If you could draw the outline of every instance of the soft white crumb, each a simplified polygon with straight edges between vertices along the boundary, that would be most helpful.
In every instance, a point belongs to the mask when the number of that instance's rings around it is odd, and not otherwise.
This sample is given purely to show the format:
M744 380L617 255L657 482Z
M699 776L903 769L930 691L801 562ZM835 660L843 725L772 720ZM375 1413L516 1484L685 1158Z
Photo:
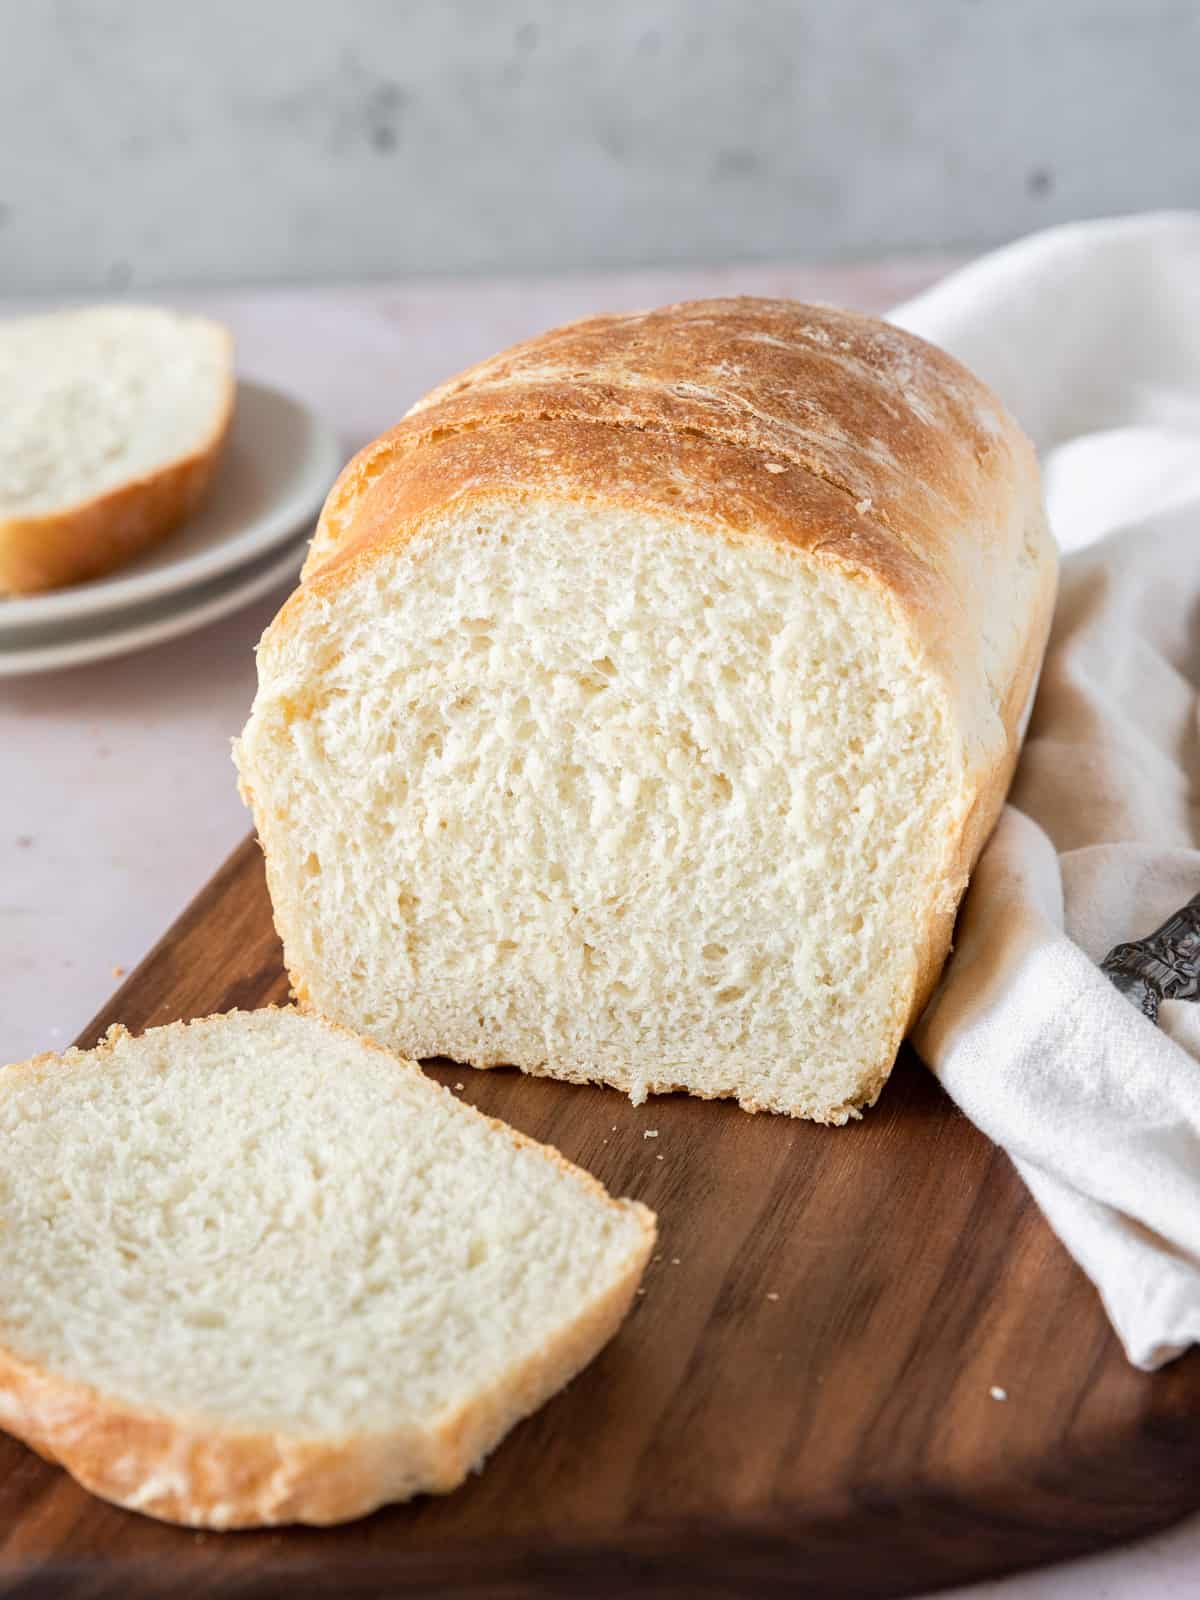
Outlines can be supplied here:
M676 1265L680 1264L680 1258L674 1256L671 1260L671 1265Z
M643 1132L643 1139L658 1138L658 1129L645 1129Z
M772 462L765 463L765 469L768 473L777 474L783 473L786 469L783 464Z
M664 1161L664 1156L661 1154L657 1154L656 1158L659 1162Z
M456 1092L460 1092L464 1090L465 1086L464 1082L456 1082L453 1087Z
M766 1296L766 1300L774 1302L778 1301L780 1297L778 1292L767 1292Z
M1000 1386L992 1385L989 1391L990 1397L995 1401L1001 1402L1008 1400L1008 1394L1006 1389Z

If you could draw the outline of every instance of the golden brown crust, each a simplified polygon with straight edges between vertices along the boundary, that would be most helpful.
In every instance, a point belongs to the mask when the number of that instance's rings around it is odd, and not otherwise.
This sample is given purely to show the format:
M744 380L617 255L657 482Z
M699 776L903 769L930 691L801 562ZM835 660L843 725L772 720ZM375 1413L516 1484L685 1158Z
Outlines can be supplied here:
M889 1057L863 1087L863 1104L877 1097L900 1039L923 1005L946 958L957 901L1002 804L1019 748L1021 715L1041 662L1055 593L1056 557L1043 512L1033 448L990 391L950 357L903 331L857 314L778 301L737 299L689 303L635 316L602 316L556 329L476 366L430 394L400 424L350 461L329 495L299 589L286 604L263 642L267 653L284 646L302 609L326 601L389 552L420 536L435 542L441 516L464 507L549 498L620 505L706 528L719 538L764 542L838 569L873 588L941 686L962 750L961 808L948 831L938 894L923 928L902 931L914 944L917 974L912 993L899 1005Z
M745 298L687 303L633 316L593 318L546 333L471 369L427 396L402 422L353 459L331 491L310 556L308 573L329 559L358 521L358 502L365 490L424 445L464 431L502 430L514 422L577 421L720 442L764 459L742 461L748 474L791 462L866 509L873 521L934 565L955 540L950 526L975 512L1012 464L1013 442L1024 443L984 386L942 352L874 318L788 302Z
M455 1099L455 1103L521 1146L534 1150L636 1221L640 1234L638 1246L618 1280L546 1346L456 1412L389 1433L331 1438L293 1436L263 1429L237 1430L201 1416L165 1415L100 1392L0 1346L0 1425L47 1459L62 1465L84 1488L113 1503L174 1523L218 1529L297 1523L326 1525L350 1520L418 1493L446 1493L457 1487L518 1421L532 1412L574 1377L616 1332L628 1312L656 1238L655 1215L637 1201L614 1201L597 1179L549 1147ZM101 1062L128 1033L117 1024L94 1051L42 1055L3 1069L2 1074L52 1069L67 1059ZM320 1021L400 1068L420 1069L334 1022ZM210 1017L168 1028L207 1027L223 1019Z
M79 504L45 515L0 520L0 595L32 595L98 577L119 568L166 537L198 507L210 484L232 421L236 385L230 374L222 408L208 437L195 451Z

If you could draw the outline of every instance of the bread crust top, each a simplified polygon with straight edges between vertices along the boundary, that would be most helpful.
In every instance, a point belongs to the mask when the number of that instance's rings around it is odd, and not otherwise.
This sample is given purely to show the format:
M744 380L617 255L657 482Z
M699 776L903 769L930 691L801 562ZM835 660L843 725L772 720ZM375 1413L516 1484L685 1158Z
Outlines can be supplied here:
M430 392L399 424L354 457L328 496L305 576L381 531L359 521L364 497L379 479L405 467L412 452L463 432L488 433L520 423L563 421L721 444L743 451L744 478L783 476L794 468L843 497L856 521L867 520L935 569L963 518L983 511L981 534L987 533L989 501L1034 467L1030 445L983 384L947 355L904 331L855 313L776 300L740 298L685 303L635 315L593 317L552 330L479 364ZM807 543L826 532L795 520L788 542Z
M686 302L638 314L594 316L551 330L478 364L427 394L402 421L351 459L326 501L298 589L267 635L266 648L286 638L301 606L329 597L386 553L467 502L556 498L614 504L707 528L727 538L765 540L833 565L875 587L900 618L916 651L940 676L962 735L968 774L988 774L1019 743L1021 719L1043 650L1055 593L1057 557L1044 517L1036 457L1031 444L991 391L952 357L902 329L859 313L783 300L739 297Z

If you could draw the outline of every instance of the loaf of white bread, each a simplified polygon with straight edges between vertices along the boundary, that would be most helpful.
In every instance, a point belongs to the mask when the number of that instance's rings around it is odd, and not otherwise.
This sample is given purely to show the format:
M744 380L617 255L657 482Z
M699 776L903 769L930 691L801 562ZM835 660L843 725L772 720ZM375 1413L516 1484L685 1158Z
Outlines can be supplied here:
M1033 449L994 395L954 360L907 333L862 315L780 301L729 298L576 322L511 349L437 389L344 469L325 506L301 584L262 639L257 699L235 755L265 853L276 922L299 1001L406 1053L612 1084L638 1098L672 1089L839 1124L875 1100L947 954L956 906L1012 775L1052 613L1056 568Z
M163 539L198 506L208 488L231 421L234 393L231 338L225 328L208 320L153 307L98 306L0 322L0 595L33 593L97 577L119 567Z
M477 1113L408 1064L319 1019L270 1008L154 1029L137 1039L116 1028L98 1050L40 1057L0 1071L0 1423L105 1499L166 1520L217 1529L288 1522L335 1523L414 1494L452 1490L514 1424L569 1380L618 1329L655 1240L654 1215L636 1202L611 1200L598 1183L556 1153Z

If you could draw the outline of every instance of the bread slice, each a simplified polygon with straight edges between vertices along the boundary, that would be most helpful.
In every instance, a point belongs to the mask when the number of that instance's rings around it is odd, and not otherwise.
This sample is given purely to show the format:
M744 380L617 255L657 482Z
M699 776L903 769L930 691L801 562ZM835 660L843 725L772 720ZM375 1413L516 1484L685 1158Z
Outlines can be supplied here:
M861 315L776 301L717 300L585 321L533 339L444 386L346 468L327 501L303 581L266 634L258 654L259 690L236 756L265 851L276 922L300 999L402 1051L613 1084L637 1098L674 1089L839 1124L874 1100L940 969L967 874L1004 800L1049 626L1057 569L1032 448L994 396L957 363L913 336Z
M274 1008L152 1029L139 1039L116 1027L97 1050L40 1057L0 1072L0 1423L109 1501L171 1521L219 1529L286 1522L331 1523L359 1516L388 1501L455 1488L519 1419L538 1407L596 1354L624 1319L656 1234L653 1213L631 1201L612 1201L597 1182L557 1154L462 1104L417 1069L317 1018Z
M150 307L102 306L0 322L0 594L29 594L101 576L161 540L197 507L209 483L231 420L234 397L231 338L226 329L210 321Z

